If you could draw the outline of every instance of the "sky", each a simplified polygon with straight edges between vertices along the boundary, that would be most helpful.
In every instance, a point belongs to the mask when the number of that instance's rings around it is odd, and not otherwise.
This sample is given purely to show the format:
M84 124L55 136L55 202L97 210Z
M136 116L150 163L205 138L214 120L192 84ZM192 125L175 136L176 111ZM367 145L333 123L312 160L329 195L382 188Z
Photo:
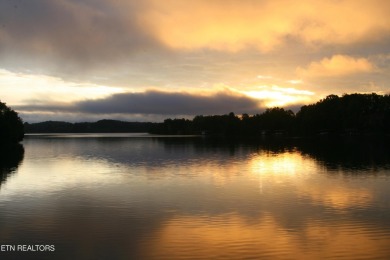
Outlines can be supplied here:
M254 114L263 112L266 108L278 106L297 111L303 105L313 103L331 94L367 93L390 94L390 1L382 0L202 0L0 0L0 101L17 111L24 122L37 122L51 120L76 122L109 119L158 122L168 118L191 118L196 115L226 114L230 112Z

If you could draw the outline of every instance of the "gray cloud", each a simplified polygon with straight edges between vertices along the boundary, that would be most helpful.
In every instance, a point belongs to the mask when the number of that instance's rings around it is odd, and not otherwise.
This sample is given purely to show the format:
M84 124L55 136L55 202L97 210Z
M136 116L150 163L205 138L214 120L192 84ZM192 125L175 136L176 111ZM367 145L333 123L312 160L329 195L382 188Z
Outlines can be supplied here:
M30 112L36 111L59 112L98 114L144 114L148 115L152 114L157 115L195 115L224 114L232 111L236 113L259 113L259 101L245 96L241 96L228 93L217 93L211 96L206 96L183 93L169 93L157 91L148 91L141 93L132 93L116 94L104 99L91 100L81 101L69 106L55 105L37 105L15 106L14 108L23 112L29 111Z
M131 0L127 1L81 0L76 1L62 0L18 0L9 1L0 1L0 57L3 61L3 65L16 69L26 69L34 70L34 64L45 71L49 70L69 73L91 69L97 66L105 66L110 62L123 59L127 55L144 50L156 49L158 44L149 34L147 29L140 24L137 19L137 14L143 10L142 1Z

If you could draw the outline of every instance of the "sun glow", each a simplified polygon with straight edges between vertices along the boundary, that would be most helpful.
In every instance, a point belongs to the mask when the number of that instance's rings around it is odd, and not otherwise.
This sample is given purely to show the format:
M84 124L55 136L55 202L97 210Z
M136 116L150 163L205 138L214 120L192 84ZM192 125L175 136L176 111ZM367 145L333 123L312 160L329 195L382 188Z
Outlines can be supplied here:
M304 90L299 90L292 88L285 88L274 85L272 86L263 85L265 86L261 86L256 90L244 91L243 93L253 98L259 99L264 101L264 105L267 107L277 107L275 106L281 107L292 104L302 103L309 102L314 94L313 92Z

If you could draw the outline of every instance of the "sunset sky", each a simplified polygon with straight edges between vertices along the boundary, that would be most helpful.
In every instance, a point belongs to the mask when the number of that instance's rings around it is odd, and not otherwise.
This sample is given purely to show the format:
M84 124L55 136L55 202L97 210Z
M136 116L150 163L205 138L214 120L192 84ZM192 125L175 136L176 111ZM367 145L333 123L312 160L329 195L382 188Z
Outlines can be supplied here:
M17 111L25 122L34 122L50 120L81 121L94 121L105 118L132 121L160 121L169 117L184 117L191 118L195 115L224 114L231 112L253 114L262 112L267 107L279 106L296 110L302 105L312 103L330 94L367 93L390 94L390 0L299 0L89 0L0 0L0 100Z

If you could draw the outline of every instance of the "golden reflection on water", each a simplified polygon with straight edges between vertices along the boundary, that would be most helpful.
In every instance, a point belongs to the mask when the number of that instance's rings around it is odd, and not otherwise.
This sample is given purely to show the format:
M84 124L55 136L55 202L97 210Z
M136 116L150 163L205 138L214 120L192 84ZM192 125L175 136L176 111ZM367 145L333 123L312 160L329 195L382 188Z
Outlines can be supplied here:
M249 162L253 174L270 175L275 175L279 178L280 175L288 175L290 176L298 174L302 174L315 171L319 167L314 160L303 156L297 152L287 152L275 154L266 152L262 152L252 157Z
M284 222L291 217L275 214L280 210L269 206L259 210L260 214L256 217L243 215L236 213L230 213L215 215L176 215L162 223L160 229L153 234L154 239L143 248L147 259L157 259L167 257L171 259L245 259L274 258L297 259L320 259L337 256L349 259L359 257L368 258L372 255L381 256L388 256L389 235L376 241L378 227L368 225L363 221L348 217L344 218L345 210L352 207L368 207L374 198L371 190L367 188L356 186L352 183L343 183L335 186L334 180L327 180L327 176L320 176L325 170L312 159L304 156L297 152L287 152L276 154L262 152L251 156L248 160L228 169L217 171L217 166L209 167L205 171L215 172L212 178L223 184L228 183L230 178L246 164L249 171L247 175L266 180L268 184L276 186L287 181L290 185L287 193L278 194L285 200L289 196L296 196L296 200L305 199L315 207L329 207L336 210L332 219L312 217L309 212L295 212L294 207L285 207L284 214L298 215L304 224L290 227ZM236 195L248 198L246 190L240 190L244 193ZM272 199L277 197L268 197Z
M346 209L350 207L363 207L369 205L373 199L372 189L361 187L353 187L343 184L336 185L325 178L320 182L318 174L324 171L318 163L311 158L303 156L297 152L286 152L277 154L267 153L261 153L251 158L250 162L251 172L260 178L262 188L264 179L271 180L275 183L289 182L293 182L298 193L298 197L305 197L310 199L313 203L339 209Z
M332 185L324 183L320 184L318 184L304 185L300 188L300 196L304 197L307 196L316 204L323 205L329 207L335 208L340 210L347 209L353 207L365 207L370 205L374 197L371 190L365 188L357 187L356 188L350 187L339 187Z
M239 215L227 214L218 216L192 216L186 215L176 216L164 223L161 229L155 234L155 238L148 246L144 248L147 259L155 259L167 257L171 259L227 259L257 259L262 258L303 259L322 259L328 257L340 256L348 258L359 256L366 257L373 253L378 256L382 252L385 256L390 241L389 237L378 241L370 231L365 229L358 223L346 220L335 223L331 222L325 222L307 221L303 229L296 232L283 228L273 216L269 214L262 217L255 221L247 219Z

